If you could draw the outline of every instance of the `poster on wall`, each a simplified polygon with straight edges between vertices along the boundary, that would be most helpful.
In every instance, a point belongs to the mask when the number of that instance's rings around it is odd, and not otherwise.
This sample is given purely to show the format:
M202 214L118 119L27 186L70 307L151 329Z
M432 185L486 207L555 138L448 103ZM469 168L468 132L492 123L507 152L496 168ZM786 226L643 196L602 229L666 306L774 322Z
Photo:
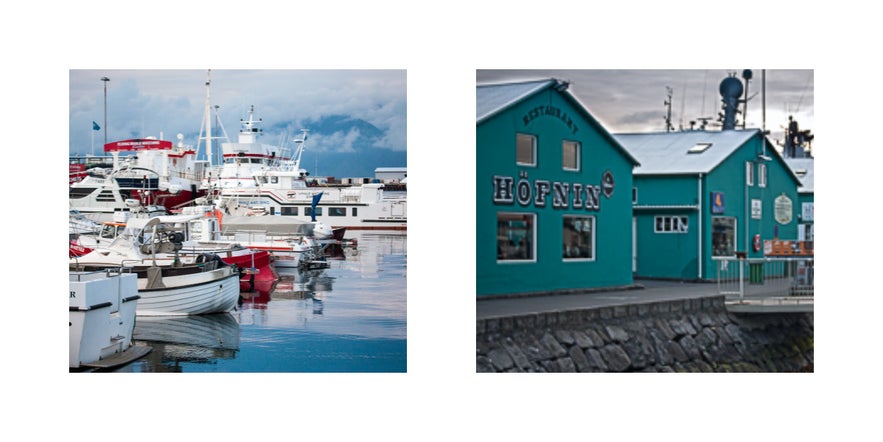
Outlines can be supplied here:
M792 201L784 194L774 199L774 215L777 222L781 224L789 224L792 219Z
M712 213L717 214L724 213L724 194L720 192L712 192L711 194L712 198L712 202L711 207Z
M752 219L762 219L762 201L757 199L751 199L751 215Z
M806 202L802 204L802 221L814 221L814 210L813 206L815 204L811 202L807 203Z

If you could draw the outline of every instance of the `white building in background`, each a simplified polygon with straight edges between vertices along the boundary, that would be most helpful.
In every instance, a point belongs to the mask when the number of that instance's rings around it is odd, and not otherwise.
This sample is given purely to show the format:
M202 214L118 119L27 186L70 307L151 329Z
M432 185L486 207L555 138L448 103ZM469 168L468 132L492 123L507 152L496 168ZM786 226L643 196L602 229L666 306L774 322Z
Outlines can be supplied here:
M404 182L407 175L406 167L380 167L375 169L375 179L383 183L394 182Z

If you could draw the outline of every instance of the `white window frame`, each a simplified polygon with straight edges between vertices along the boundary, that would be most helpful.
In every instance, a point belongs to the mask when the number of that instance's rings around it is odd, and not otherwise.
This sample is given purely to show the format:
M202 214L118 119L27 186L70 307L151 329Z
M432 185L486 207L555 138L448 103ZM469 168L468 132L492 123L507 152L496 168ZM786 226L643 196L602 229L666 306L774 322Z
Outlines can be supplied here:
M562 169L565 171L570 171L579 172L581 167L581 143L578 141L569 140L565 139L566 140L562 140ZM575 146L575 168L568 167L564 164L566 159L566 152L565 148L569 143Z
M562 255L562 260L565 262L592 262L596 261L597 251L596 233L597 229L597 221L595 216L577 215L566 215L562 216L562 222L567 218L578 218L591 221L590 244L589 253L591 257L567 257L566 244L563 244ZM563 234L563 224L562 226L562 236ZM562 243L564 243L563 238L562 239Z
M745 163L746 185L749 186L753 186L754 184L754 175L753 162L749 161Z
M532 134L518 132L516 135L516 165L523 166L527 166L536 167L538 162L537 160L538 140L536 135ZM518 153L519 141L522 137L529 137L531 141L531 156L532 162L523 162L519 161L518 157Z
M689 218L685 216L665 215L667 216L654 216L654 233L661 234L668 234L672 233L677 234L684 234L689 233ZM659 227L661 223L662 228Z
M713 216L711 222L712 220L712 228L713 228L715 219L719 218L724 219L733 219L733 240L732 244L733 248L733 253L730 255L716 255L714 250L713 237L714 234L712 229L712 240L711 255L712 259L718 259L731 258L737 255L734 255L738 249L739 240L738 236L739 230L739 221L737 217L733 216Z
M765 163L759 163L758 166L758 186L762 188L767 187L767 168Z
M536 262L537 246L537 234L538 230L537 221L537 214L528 212L497 212L496 221L499 225L500 215L530 216L531 233L529 233L530 249L531 258L519 259L501 259L499 256L499 250L500 246L499 241L501 241L499 230L497 233L497 257L496 261L498 264L529 263Z

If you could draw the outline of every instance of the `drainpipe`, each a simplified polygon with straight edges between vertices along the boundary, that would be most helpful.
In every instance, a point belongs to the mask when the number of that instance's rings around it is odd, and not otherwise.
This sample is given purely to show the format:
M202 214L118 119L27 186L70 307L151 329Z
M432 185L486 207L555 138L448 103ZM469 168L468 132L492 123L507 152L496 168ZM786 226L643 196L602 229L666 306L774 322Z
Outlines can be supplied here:
M703 246L702 227L703 223L702 218L703 210L702 173L699 173L698 178L698 235L697 239L698 245L698 279L703 280Z

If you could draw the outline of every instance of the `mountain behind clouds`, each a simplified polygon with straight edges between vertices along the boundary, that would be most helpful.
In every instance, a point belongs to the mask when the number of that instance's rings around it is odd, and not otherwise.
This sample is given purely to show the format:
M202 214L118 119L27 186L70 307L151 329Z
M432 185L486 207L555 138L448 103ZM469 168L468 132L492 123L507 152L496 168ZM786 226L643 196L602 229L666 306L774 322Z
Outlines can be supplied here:
M385 144L385 133L367 121L343 115L329 115L315 120L311 119L299 123L289 122L278 122L264 132L279 133L286 131L292 136L299 136L301 129L308 129L309 133L301 162L301 168L306 169L313 176L331 176L337 179L349 177L374 177L376 167L407 167L407 151L393 149Z

